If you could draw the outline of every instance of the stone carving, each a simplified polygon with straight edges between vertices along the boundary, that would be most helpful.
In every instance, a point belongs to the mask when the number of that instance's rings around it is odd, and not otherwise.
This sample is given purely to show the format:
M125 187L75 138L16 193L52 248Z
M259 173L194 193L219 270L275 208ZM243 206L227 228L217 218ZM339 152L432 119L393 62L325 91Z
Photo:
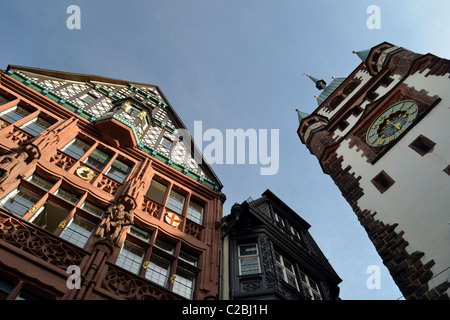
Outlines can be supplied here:
M28 170L37 160L39 158L40 154L37 148L31 144L17 149L13 149L11 153L4 155L0 156L0 190L4 191L12 184L17 180L25 177Z
M101 238L105 238L110 240L117 244L120 238L122 233L125 226L129 226L133 224L133 218L134 212L132 209L128 211L125 210L125 205L121 203L109 206L106 212L105 216L101 222L95 234Z
M79 250L72 246L63 242L57 237L41 231L39 229L6 214L0 212L0 239L16 247L37 257L50 264L66 270L69 265L80 265L82 260L85 255L82 250Z
M58 127L50 130L46 130L31 140L34 145L38 146L41 153L44 154L54 154L54 152L61 139L60 140L60 136L63 131L67 133L69 132L72 133L77 131L77 118L70 118L61 123Z
M125 299L134 300L180 300L180 297L166 290L158 288L157 286L144 279L122 270L115 266L109 265L108 270L101 286L108 291Z

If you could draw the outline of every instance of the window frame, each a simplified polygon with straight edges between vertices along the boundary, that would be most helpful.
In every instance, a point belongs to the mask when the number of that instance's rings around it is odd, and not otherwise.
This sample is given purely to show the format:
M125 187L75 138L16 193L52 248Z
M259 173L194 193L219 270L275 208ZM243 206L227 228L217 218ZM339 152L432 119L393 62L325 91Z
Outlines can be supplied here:
M261 266L259 254L259 247L257 242L253 242L249 243L238 244L237 247L238 266L239 276L244 276L257 274L261 273ZM251 260L256 258L257 264L258 269L256 273L255 270L251 270L251 273L243 273L242 270L242 261L247 260ZM240 248L244 246L252 246L250 245L254 245L257 253L253 254L245 255L241 255L241 251Z
M292 287L300 291L296 271L295 264L293 263L282 255L279 252L275 251L275 256L278 256L277 255L281 258L279 262L275 257L275 264L279 266L281 268L282 272L283 275L282 280ZM295 288L288 280L288 273L294 278L295 282ZM290 269L285 265L285 261L286 261L292 266L292 270L288 270ZM280 275L277 272L278 276Z

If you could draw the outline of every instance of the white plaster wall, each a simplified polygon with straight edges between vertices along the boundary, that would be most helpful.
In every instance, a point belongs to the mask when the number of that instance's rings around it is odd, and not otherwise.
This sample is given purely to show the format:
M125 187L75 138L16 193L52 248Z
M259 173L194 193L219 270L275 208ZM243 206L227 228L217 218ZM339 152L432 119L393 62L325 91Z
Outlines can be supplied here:
M357 202L361 210L367 209L377 213L376 218L387 224L399 223L395 231L403 230L405 239L409 244L407 250L410 254L414 251L422 251L426 254L422 259L423 264L432 259L436 262L431 270L435 276L429 283L430 289L450 278L450 241L450 176L443 171L450 163L450 84L449 75L439 77L435 76L424 77L428 70L421 73L417 73L409 77L405 82L408 86L429 91L429 95L439 95L443 100L376 163L372 165L362 158L362 151L357 152L355 147L350 150L348 141L343 142L337 151L338 155L343 155L344 159L343 167L350 165L355 176L361 176L360 184L364 191L364 196ZM434 150L423 157L407 146L421 134L436 142ZM387 191L382 194L375 188L371 181L382 169L396 181Z

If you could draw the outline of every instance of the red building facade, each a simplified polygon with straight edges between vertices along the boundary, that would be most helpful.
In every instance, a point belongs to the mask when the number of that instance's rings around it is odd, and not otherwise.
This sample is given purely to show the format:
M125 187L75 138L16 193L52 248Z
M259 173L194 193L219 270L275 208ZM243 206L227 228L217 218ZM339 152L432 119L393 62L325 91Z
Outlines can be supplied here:
M93 76L14 66L0 73L0 295L5 299L160 299L218 299L220 234L219 230L225 196L220 192L222 185L212 170L205 162L194 161L191 150L195 147L184 125L157 86Z

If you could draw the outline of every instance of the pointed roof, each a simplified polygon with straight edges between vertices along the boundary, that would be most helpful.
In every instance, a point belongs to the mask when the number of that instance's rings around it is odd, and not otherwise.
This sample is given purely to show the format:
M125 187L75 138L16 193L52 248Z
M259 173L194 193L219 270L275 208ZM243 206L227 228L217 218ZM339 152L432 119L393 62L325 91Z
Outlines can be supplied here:
M309 116L310 115L301 111L298 110L300 109L296 109L296 111L298 115L299 123L301 123L301 121L305 118Z
M353 54L355 54L361 59L363 63L366 63L368 57L371 50L372 49L365 49L367 50L357 51L353 51Z
M327 84L326 83L323 79L320 80L308 74L304 74L308 77L316 84L316 88L320 90L321 90L325 89Z
M315 96L317 99L318 105L321 105L323 101L325 101L341 84L347 79L345 78L337 78L333 77L333 81L329 84L319 96Z

